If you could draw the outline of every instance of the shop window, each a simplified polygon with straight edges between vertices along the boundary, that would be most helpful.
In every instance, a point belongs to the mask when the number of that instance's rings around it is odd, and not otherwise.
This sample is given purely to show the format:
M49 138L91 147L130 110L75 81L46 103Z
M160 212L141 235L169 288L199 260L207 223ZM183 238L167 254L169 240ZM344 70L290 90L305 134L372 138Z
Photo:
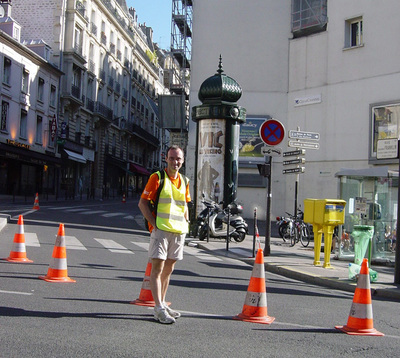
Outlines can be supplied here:
M27 111L23 110L21 110L20 125L20 138L26 139L27 137Z
M363 22L362 17L358 17L352 19L346 20L345 25L345 48L347 48L358 47L363 46Z
M11 61L9 58L5 57L4 56L3 67L3 83L10 85L11 71Z
M36 132L36 143L41 144L42 144L42 116L37 115Z
M2 101L1 114L0 130L3 131L7 131L7 125L9 109L9 103L4 101Z

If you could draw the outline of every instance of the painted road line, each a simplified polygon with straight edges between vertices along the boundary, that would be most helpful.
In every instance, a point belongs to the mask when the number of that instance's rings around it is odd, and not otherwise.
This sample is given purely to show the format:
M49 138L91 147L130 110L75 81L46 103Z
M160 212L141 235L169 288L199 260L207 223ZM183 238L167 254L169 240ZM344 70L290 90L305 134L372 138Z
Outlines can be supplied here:
M87 250L87 249L76 237L72 236L65 236L66 246L67 249L78 250Z
M40 247L40 243L39 241L36 233L25 233L25 242L26 246L36 247Z
M137 246L138 246L146 251L148 251L149 247L149 243L147 242L137 242L131 241L131 243L132 243Z
M89 215L100 214L105 213L108 211L100 210L94 211L94 210L92 211L83 212L80 214L85 215Z
M76 212L85 211L85 212L89 209L83 208L74 208L72 209L68 209L64 211L69 212Z
M0 293L10 294L25 295L33 295L33 293L24 292L10 291L0 290Z
M120 213L116 212L118 213L111 213L101 215L104 217L112 217L117 216L126 215L126 213Z
M200 260L211 261L223 261L222 259L216 256L206 253L202 250L194 247L185 246L184 249L184 253L190 254L190 255L194 256Z
M115 253L119 253L134 254L133 252L123 246L119 244L113 240L105 239L100 239L94 238L94 239L110 251Z

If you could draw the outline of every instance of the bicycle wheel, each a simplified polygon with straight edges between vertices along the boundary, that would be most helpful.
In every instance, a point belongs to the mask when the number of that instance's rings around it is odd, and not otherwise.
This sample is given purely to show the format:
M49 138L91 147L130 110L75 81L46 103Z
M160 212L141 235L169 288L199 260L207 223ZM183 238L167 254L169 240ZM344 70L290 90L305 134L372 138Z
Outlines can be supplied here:
M300 240L303 247L307 247L309 245L310 241L310 233L308 228L307 225L303 224L301 230L301 235Z
M297 230L295 226L292 226L290 229L289 235L290 237L290 245L291 247L295 245L297 238Z

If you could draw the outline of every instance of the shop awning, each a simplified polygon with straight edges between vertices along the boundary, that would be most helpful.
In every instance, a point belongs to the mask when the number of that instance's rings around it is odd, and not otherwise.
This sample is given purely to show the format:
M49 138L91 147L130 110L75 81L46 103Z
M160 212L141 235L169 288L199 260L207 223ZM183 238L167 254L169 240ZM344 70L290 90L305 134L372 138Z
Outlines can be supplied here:
M391 170L386 166L378 166L369 168L361 169L350 169L342 168L339 172L335 173L335 177L340 177L344 176L353 177L379 177L398 176L398 171Z
M81 163L86 164L87 161L86 160L83 156L77 153L64 149L65 153L68 155L68 159Z
M147 171L144 167L141 166L136 164L130 163L130 171L136 173L137 173L148 176L152 174L151 173Z

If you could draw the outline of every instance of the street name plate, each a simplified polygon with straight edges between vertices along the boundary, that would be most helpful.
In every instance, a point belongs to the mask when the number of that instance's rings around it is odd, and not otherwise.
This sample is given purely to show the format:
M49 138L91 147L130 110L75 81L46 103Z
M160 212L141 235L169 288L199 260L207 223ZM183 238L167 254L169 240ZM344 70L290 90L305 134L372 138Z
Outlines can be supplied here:
M305 158L297 158L299 159L295 159L283 161L283 165L287 165L300 164L304 164L305 162Z
M293 147L309 149L314 149L316 150L320 148L319 143L314 142L310 142L294 141L289 140L288 145L289 147Z
M299 167L295 168L285 169L281 172L284 174L291 174L304 173L305 171L305 167Z
M289 133L289 138L299 139L314 140L318 141L320 138L320 134L315 132L308 132L302 131L290 130Z
M305 155L306 151L303 149L298 149L300 150L296 150L285 152L283 153L283 157L293 156L304 155Z

